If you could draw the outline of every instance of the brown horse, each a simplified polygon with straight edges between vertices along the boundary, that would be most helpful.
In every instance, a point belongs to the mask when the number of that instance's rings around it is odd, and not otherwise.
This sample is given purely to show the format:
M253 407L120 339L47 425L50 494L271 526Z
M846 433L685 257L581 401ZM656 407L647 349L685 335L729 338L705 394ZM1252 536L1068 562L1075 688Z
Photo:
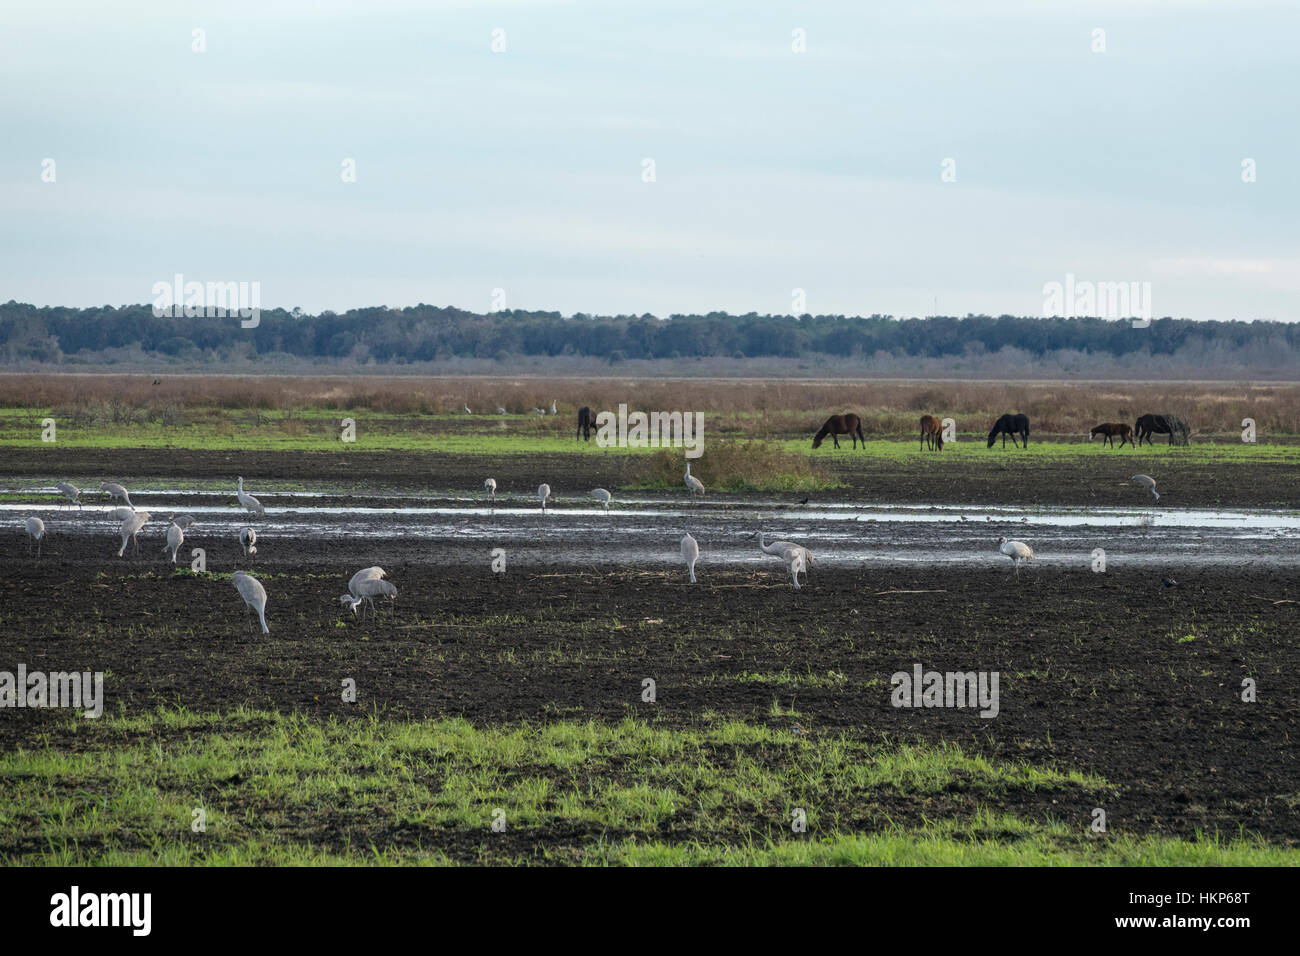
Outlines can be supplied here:
M1103 446L1108 440L1112 448L1115 448L1114 437L1121 436L1121 442L1119 447L1123 447L1126 442L1133 444L1133 428L1125 423L1117 423L1113 422L1100 424L1091 429L1090 441L1100 433L1103 437Z
M861 440L865 451L865 438L862 430L860 417L855 414L848 413L841 415L831 415L816 434L813 441L813 449L818 448L828 434L832 437L835 449L840 447L836 436L843 434L851 435L853 442L853 447L856 448L857 442Z
M925 449L927 442L932 450L936 449L942 451L943 445L941 421L932 415L923 415L920 420L920 428L921 448Z

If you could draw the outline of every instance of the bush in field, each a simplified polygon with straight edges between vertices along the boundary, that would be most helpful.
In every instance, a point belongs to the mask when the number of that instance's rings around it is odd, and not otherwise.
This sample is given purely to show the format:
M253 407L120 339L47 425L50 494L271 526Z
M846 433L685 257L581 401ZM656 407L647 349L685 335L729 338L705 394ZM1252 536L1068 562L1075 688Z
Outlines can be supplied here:
M703 482L707 493L711 491L804 491L835 487L827 463L785 451L774 444L763 441L715 441L707 444L703 456L690 462L692 474ZM652 454L632 456L627 467L628 483L635 487L659 489L682 489L686 460L681 449L666 449Z

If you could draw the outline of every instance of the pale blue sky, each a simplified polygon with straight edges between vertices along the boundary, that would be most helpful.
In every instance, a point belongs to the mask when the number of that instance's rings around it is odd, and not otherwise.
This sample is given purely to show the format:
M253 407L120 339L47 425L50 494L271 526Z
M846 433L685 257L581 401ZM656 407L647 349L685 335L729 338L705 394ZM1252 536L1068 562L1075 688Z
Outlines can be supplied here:
M498 286L510 307L596 313L790 312L792 288L805 288L808 312L915 315L974 312L1042 314L1044 283L1063 280L1150 281L1155 315L1300 320L1300 3L1174 0L935 2L468 2L252 0L215 3L45 0L0 9L0 299L71 305L146 303L157 280L260 281L263 307L335 308L424 302L486 311ZM340 180L343 158L356 158L357 183ZM942 160L956 159L957 182L940 182ZM807 53L791 52L793 29L807 30ZM1256 160L1258 182L1242 183L1241 161ZM191 52L193 28L206 30L207 53ZM41 182L41 161L55 159L57 182ZM657 183L641 181L643 158L655 159ZM1105 29L1106 53L1091 52L1093 28ZM491 52L493 29L505 30L507 52Z

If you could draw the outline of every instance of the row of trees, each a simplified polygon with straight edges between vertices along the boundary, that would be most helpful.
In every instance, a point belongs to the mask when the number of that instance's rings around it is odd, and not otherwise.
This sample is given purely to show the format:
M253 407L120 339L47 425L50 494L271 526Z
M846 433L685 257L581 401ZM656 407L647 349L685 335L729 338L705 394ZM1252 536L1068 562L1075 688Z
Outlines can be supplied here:
M1086 318L1035 318L1004 315L897 319L879 314L868 317L746 315L594 316L511 310L487 314L427 305L398 309L378 307L315 315L277 309L263 311L257 328L243 329L238 318L155 317L148 305L89 308L41 307L10 301L0 306L0 343L7 361L92 361L122 348L198 361L234 355L377 361L383 363L423 362L461 357L501 359L510 356L583 355L611 361L684 357L792 357L815 354L935 358L978 355L1013 348L1038 357L1061 350L1103 356L1172 355L1182 350L1267 356L1273 366L1291 364L1300 354L1300 324L1228 321L1153 320L1148 328L1133 328L1129 322Z

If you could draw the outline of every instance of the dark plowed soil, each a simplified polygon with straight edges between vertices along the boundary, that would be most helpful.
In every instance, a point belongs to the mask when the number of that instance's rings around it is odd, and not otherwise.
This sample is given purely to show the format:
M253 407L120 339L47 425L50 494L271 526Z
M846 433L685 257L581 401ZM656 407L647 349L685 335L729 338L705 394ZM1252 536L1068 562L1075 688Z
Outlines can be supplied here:
M778 561L758 571L701 567L699 585L688 586L683 569L519 568L502 577L451 561L451 548L400 539L332 544L327 560L310 544L281 540L259 573L269 592L270 639L255 630L228 580L168 574L156 561L47 560L38 566L11 554L0 560L8 586L0 624L0 668L107 670L108 710L133 712L165 703L202 711L245 705L320 715L465 716L473 720L642 717L686 726L715 715L787 724L797 718L812 735L844 732L865 739L950 740L976 752L1099 773L1119 789L1104 802L1112 830L1191 836L1197 831L1255 832L1281 844L1300 845L1300 606L1258 598L1300 597L1297 575L1263 567L1186 573L1168 590L1152 575L1035 570L1018 582L1007 570L905 570L877 572L817 568L807 588L796 593ZM1000 671L1000 714L989 720L970 710L893 708L890 676L917 663L930 670ZM358 623L336 603L352 570L381 563L402 593L376 620ZM0 712L0 747L39 746L63 715L26 709ZM1067 807L1019 793L990 808L1087 820L1093 796ZM940 804L917 805L915 795L880 795L900 822L943 811ZM345 676L357 680L360 705L342 704L338 687ZM1258 703L1241 702L1241 683L1247 676L1258 682ZM640 702L644 677L657 681L658 703ZM59 745L75 746L75 737L55 732ZM799 717L774 716L773 701Z
M1216 461L1212 466L1176 457L1097 448L1094 460L1083 466L1076 460L1030 458L999 446L989 450L981 447L977 464L937 452L889 462L846 451L831 459L831 475L846 487L817 494L820 500L888 501L898 503L1131 506L1146 501L1144 492L1124 483L1136 472L1157 477L1161 508L1251 507L1300 508L1300 484L1295 466L1273 463ZM560 495L584 494L593 487L620 488L627 480L628 454L613 449L595 454L456 455L427 452L239 452L135 449L106 450L48 447L6 449L5 475L13 478L64 476L75 482L106 478L126 480L132 477L229 479L241 475L252 485L267 481L327 483L331 490L375 492L481 491L484 477L493 476L502 492L531 492L544 480ZM726 498L725 493L710 492L713 498Z

